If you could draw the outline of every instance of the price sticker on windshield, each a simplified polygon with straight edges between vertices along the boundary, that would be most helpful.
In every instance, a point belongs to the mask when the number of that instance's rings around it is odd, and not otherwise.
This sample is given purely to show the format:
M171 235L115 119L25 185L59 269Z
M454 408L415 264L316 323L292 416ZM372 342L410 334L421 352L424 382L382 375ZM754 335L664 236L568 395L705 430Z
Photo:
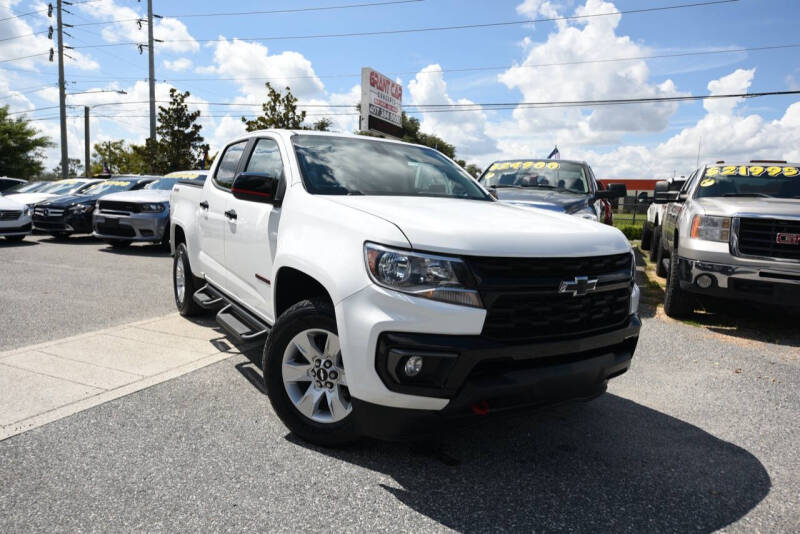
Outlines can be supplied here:
M102 184L112 185L121 186L126 186L130 185L131 182L127 181L104 181L106 182L102 182Z
M706 169L705 177L728 176L753 177L777 177L782 176L788 178L796 177L800 172L797 167L787 166L773 166L751 165L741 165L736 166L710 167Z

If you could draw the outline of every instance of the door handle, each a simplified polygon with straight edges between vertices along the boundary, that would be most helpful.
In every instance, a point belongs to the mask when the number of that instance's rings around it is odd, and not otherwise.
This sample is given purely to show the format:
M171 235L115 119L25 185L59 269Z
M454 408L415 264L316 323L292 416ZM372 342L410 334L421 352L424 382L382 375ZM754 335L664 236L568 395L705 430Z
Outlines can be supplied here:
M236 220L237 218L237 214L235 210L231 209L224 212L224 215L228 218L232 220Z
M206 211L209 207L209 203L208 202L204 200L199 203L199 205L202 209L206 209Z

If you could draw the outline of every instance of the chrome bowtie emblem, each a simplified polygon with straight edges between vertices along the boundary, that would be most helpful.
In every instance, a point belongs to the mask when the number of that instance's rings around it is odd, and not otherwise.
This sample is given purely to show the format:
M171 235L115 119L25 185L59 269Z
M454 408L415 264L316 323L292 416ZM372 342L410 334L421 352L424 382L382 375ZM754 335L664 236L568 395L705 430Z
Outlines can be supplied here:
M559 293L571 293L573 297L583 296L596 290L598 279L590 279L586 276L577 276L571 281L562 281L559 288Z

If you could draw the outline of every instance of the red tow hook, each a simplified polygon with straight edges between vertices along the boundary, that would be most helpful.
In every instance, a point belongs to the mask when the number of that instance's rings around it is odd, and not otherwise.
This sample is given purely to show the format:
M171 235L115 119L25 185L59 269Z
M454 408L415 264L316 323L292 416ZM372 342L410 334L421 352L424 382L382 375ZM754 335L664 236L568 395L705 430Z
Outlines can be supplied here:
M478 402L473 403L471 407L473 412L477 415L487 415L489 412L489 405L487 401L483 400Z

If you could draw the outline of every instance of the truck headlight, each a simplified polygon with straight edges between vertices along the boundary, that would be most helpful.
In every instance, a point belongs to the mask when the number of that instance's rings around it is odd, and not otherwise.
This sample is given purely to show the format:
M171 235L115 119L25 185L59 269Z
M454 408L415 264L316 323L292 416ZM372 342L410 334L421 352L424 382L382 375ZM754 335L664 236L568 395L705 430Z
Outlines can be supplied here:
M163 211L166 207L166 204L160 203L146 203L141 205L141 212L155 213Z
M729 241L731 224L731 219L727 217L695 215L692 221L690 236L692 238L709 241L724 242Z
M472 307L482 307L481 299L475 287L475 283L468 269L461 259L394 249L366 242L364 249L366 266L371 279L380 286L419 297Z

